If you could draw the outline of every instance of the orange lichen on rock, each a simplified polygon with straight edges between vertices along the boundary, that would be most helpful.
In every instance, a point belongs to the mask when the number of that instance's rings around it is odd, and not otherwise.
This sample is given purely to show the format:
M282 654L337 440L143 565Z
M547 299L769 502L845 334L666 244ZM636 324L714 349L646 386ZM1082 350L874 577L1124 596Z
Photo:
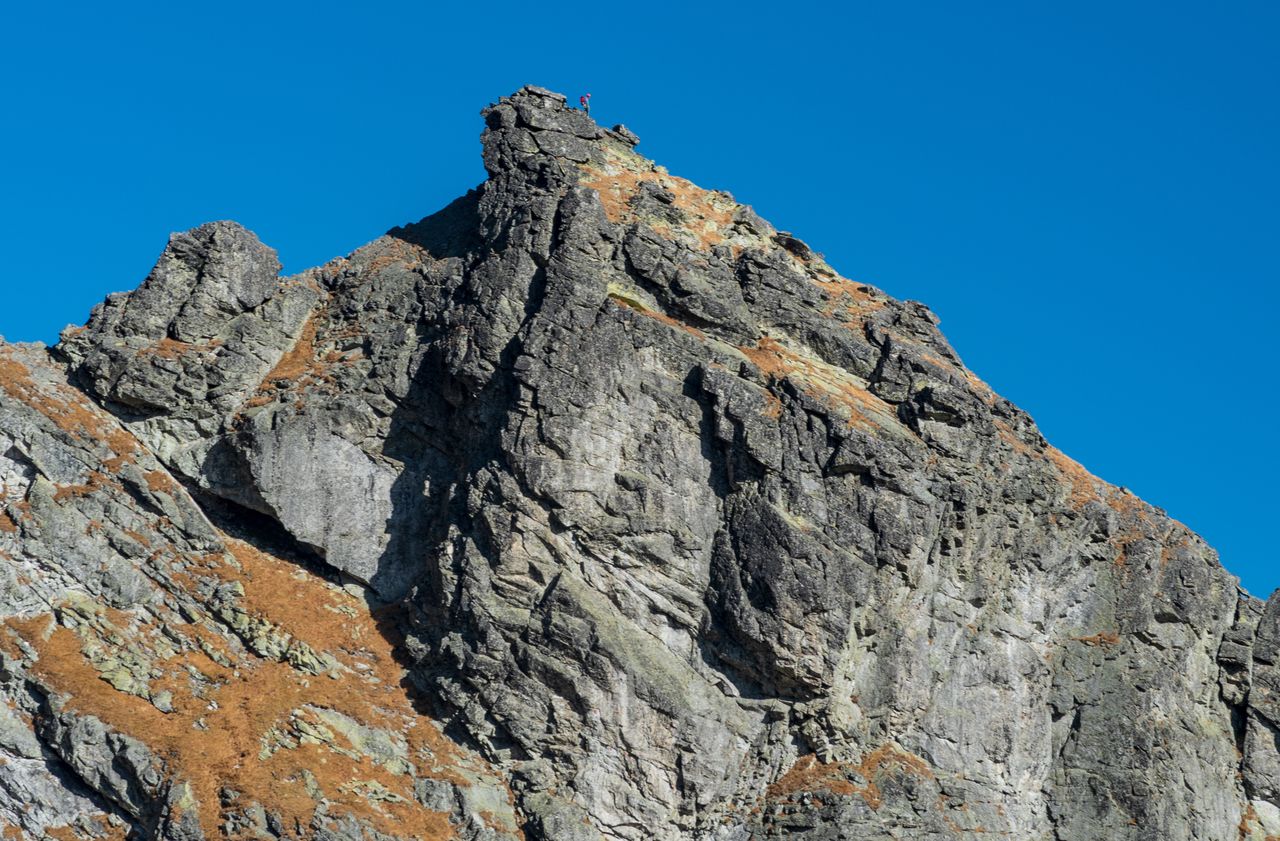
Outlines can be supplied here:
M233 650L215 632L196 624L173 627L178 638L192 641L192 647L153 664L150 691L171 693L171 712L163 712L141 697L116 690L104 680L85 653L85 640L75 631L56 623L51 615L6 623L40 654L32 673L62 697L67 708L101 719L104 723L149 745L172 780L189 783L208 837L218 836L223 819L218 792L225 786L241 792L280 818L290 837L308 838L320 799L326 801L329 816L353 815L379 831L402 838L445 839L453 834L446 815L423 808L414 797L413 778L430 777L467 785L467 773L490 773L482 760L465 754L415 709L389 636L360 599L288 563L238 541L228 541L236 562L221 564L220 577L235 577L244 589L243 605L342 665L323 677L240 652L231 668L203 653L217 643L224 664ZM306 737L326 722L318 711L328 711L402 741L408 769L376 761L335 728L330 741ZM110 617L125 627L128 617ZM134 627L127 636L136 640L140 632ZM114 630L102 639L125 636Z
M886 424L896 424L895 411L890 405L870 392L852 375L840 368L789 349L774 339L766 336L758 340L754 347L744 346L737 347L761 372L778 380L790 380L803 390L840 414L846 414L848 426L860 426L873 431L882 429Z
M6 512L0 510L0 533L16 533L18 530L17 524L12 520Z

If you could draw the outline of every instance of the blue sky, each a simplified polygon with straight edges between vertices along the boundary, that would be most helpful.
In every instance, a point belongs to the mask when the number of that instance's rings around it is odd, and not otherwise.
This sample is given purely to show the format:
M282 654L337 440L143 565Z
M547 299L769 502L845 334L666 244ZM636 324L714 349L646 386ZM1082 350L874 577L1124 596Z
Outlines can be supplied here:
M0 14L0 155L1 334L11 340L49 340L109 292L136 287L173 231L229 217L254 229L293 272L347 252L392 226L424 216L483 179L478 140L480 107L530 81L576 95L591 90L598 120L625 123L642 137L640 151L707 188L725 189L821 251L844 275L929 304L970 368L1031 413L1054 443L1108 481L1127 486L1203 534L1255 596L1280 587L1280 567L1270 534L1280 400L1271 382L1280 258L1280 4L1256 2L933 2L829 3L431 4L241 3L11 4Z

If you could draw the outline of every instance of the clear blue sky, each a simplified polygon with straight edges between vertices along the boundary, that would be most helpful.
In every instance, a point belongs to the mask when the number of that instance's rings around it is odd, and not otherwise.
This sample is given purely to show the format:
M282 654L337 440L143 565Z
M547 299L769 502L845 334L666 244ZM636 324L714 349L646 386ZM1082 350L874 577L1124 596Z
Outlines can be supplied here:
M51 339L110 291L133 288L146 274L170 232L222 217L242 221L278 250L290 273L348 251L395 225L425 216L481 180L478 109L529 81L576 95L589 90L601 122L625 122L642 137L640 151L705 187L725 189L808 242L845 275L930 304L968 366L1035 417L1051 440L1104 479L1127 486L1206 536L1253 594L1265 596L1280 584L1272 526L1280 403L1272 379L1280 251L1280 4L1272 2L949 2L819 3L428 3L8 4L1 14L0 246L4 254L0 332L11 340Z

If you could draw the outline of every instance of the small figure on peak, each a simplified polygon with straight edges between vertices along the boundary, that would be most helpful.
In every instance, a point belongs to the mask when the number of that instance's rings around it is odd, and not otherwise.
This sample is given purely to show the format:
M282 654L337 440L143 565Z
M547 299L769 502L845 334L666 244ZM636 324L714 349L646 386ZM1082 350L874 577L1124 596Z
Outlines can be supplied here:
M589 116L590 110L590 101L592 94L588 92L580 97L580 104L585 113Z

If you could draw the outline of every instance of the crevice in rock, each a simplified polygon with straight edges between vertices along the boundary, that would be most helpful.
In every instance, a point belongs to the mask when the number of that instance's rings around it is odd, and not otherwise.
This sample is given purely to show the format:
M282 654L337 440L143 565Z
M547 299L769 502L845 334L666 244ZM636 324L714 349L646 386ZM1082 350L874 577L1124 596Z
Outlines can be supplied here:
M94 786L92 782L83 776L58 750L56 746L49 738L48 721L57 714L52 709L48 691L29 677L24 682L26 690L37 705L33 720L33 732L39 742L46 769L73 793L86 798L103 813L116 816L140 837L148 837L147 826L140 818L152 803L139 792L130 792L137 795L135 804L126 803ZM126 779L132 774L131 769L114 767L121 761L117 755L112 761L113 769ZM136 808L136 813L130 810L130 804Z
M253 546L259 550L291 562L327 581L340 585L355 583L367 588L366 583L328 564L321 555L289 533L282 524L270 516L204 490L184 478L179 478L182 485L200 507L205 516L219 529L231 537Z

